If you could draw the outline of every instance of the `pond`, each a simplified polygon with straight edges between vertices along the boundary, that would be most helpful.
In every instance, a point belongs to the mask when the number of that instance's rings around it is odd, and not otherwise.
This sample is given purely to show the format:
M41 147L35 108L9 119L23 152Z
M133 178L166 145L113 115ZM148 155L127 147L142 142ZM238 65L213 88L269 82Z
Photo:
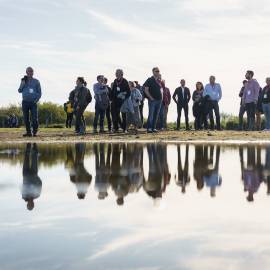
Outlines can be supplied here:
M270 261L270 216L267 211L270 204L270 146L256 145L174 144L156 143L107 143L41 144L30 143L26 144L0 144L0 164L1 168L0 185L0 254L1 270L9 269L106 269L145 270L168 269L255 269L269 269Z

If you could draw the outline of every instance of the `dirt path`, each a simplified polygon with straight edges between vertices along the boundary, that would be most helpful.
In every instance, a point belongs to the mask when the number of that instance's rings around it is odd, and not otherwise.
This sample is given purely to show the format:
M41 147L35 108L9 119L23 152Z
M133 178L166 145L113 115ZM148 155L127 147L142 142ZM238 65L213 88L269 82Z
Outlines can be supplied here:
M106 142L129 141L155 141L178 142L188 141L189 142L199 142L203 141L210 142L219 142L217 141L234 143L246 142L256 143L270 143L270 132L250 132L242 131L244 132L234 131L189 131L165 131L157 133L149 134L144 130L140 130L137 135L133 134L126 134L122 133L112 134L107 133L103 134L93 134L89 130L85 136L76 136L73 131L62 129L41 129L38 136L34 138L23 138L22 135L24 131L23 129L0 129L0 143L25 142L31 141L42 142L73 142L82 141L89 142L102 141Z

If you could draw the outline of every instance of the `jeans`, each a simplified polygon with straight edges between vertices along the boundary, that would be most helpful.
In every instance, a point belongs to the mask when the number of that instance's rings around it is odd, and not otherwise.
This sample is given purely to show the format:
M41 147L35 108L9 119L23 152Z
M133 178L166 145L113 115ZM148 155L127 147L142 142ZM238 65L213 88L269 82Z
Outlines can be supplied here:
M265 125L265 128L270 130L270 103L265 103L265 104L263 103L262 105L265 117L265 123L266 121Z
M185 118L186 129L190 128L189 127L189 120L188 113L189 109L188 107L188 103L184 104L181 104L177 105L177 129L180 129L181 119L181 114L182 110L184 110Z
M156 125L159 114L160 109L162 100L148 100L149 111L147 124L147 128L148 130L152 130L156 129Z
M73 113L67 113L66 118L67 116L66 121L66 128L71 128L72 123L73 119Z
M159 114L157 122L157 129L163 129L164 127L164 113L165 107L163 103L161 103Z
M84 109L80 109L75 112L75 116L76 120L75 125L75 129L76 133L85 133L86 124L84 118L83 114L85 110L85 107Z
M214 129L214 124L213 111L214 111L216 119L216 127L219 131L220 127L221 129L220 124L220 117L219 106L218 101L210 100L206 102L206 117L209 113L210 123L210 128L213 129Z
M37 133L38 129L38 112L37 105L35 102L23 101L22 104L23 115L27 133L29 134L31 133L30 116L30 112L31 114L31 119L33 132L34 134Z
M239 129L241 129L242 131L243 127L243 118L245 111L246 113L246 109L245 105L241 105L240 107L239 114Z
M93 126L95 130L97 129L98 121L99 119L100 130L104 130L104 121L105 113L106 111L101 109L100 107L96 105L95 108L95 115L94 119Z
M111 113L111 106L110 104L106 110L106 115L105 113L107 120L108 128L109 132L112 128Z
M255 118L256 106L255 102L253 102L245 104L247 112L248 124L248 130L254 130L255 126Z

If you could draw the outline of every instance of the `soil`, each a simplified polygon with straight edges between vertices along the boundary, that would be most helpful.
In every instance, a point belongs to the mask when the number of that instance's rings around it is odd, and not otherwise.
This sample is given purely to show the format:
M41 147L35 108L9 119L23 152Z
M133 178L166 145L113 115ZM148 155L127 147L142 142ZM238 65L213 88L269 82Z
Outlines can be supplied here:
M216 142L227 143L270 143L270 132L256 131L253 132L241 131L179 131L171 130L154 133L147 133L146 130L139 130L137 134L131 132L127 134L123 133L109 134L111 133L94 134L89 130L85 136L79 136L75 135L73 130L60 128L58 129L40 129L37 137L26 138L22 137L24 130L22 129L0 129L0 143L27 142L43 142L50 143L84 142L163 142L187 142L200 143L204 142L211 143L218 143Z

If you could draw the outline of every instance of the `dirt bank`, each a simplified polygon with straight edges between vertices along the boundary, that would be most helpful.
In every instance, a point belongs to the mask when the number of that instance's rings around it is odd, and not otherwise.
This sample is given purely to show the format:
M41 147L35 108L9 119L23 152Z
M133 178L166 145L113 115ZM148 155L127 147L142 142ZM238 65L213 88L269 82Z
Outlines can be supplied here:
M83 141L87 142L104 141L116 142L119 141L155 141L178 142L188 141L189 142L218 142L216 141L238 143L242 142L261 143L270 143L270 132L261 132L217 131L176 131L172 130L168 131L164 131L157 133L149 134L144 130L140 130L137 135L132 133L128 134L121 133L113 134L106 133L102 134L94 134L89 130L85 136L76 136L73 131L65 129L41 129L37 137L33 138L23 138L22 135L24 131L23 129L0 129L0 143L25 142L31 141L42 142L72 142Z

